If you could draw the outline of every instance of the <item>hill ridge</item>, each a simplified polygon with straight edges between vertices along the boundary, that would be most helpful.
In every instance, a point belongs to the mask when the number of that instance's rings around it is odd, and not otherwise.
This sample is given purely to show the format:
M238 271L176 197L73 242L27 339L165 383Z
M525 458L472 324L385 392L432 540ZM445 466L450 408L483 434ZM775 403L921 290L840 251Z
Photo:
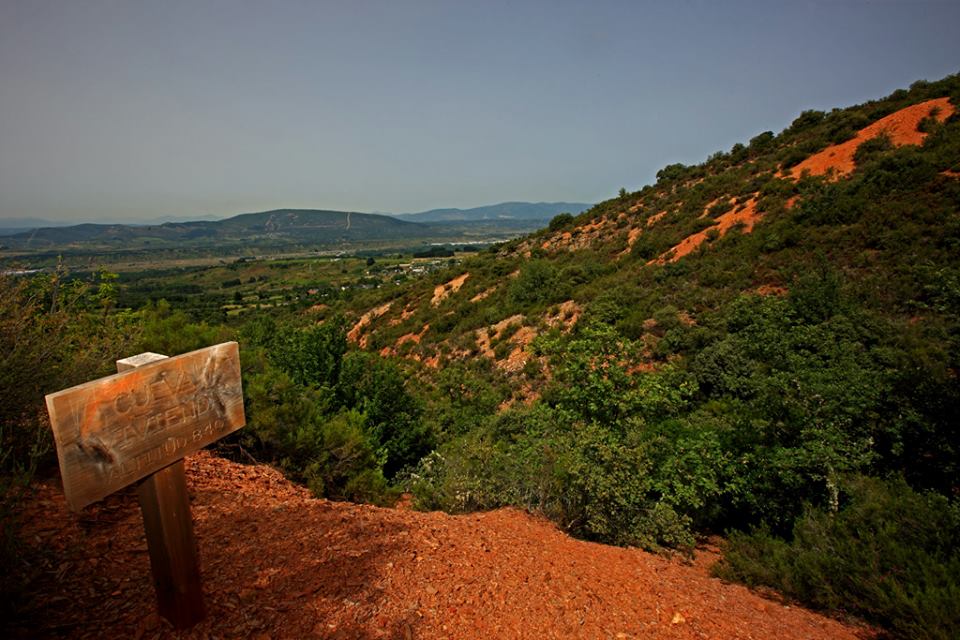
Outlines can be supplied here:
M752 191L738 191L737 184L695 208L695 217L685 225L691 230L675 237L671 242L637 250L650 236L666 226L677 226L674 221L690 205L669 198L680 190L695 188L711 175L684 180L671 176L694 168L679 169L668 167L659 174L660 181L638 192L601 203L573 218L570 223L536 232L507 243L498 253L500 258L554 258L565 252L597 251L600 259L618 262L639 253L647 267L674 263L734 231L743 234L752 233L755 224L799 205L803 201L793 185L803 176L819 177L831 170L832 180L847 176L853 171L853 157L860 146L884 133L891 133L893 148L921 145L928 134L916 129L926 117L942 124L956 111L949 95L935 98L916 99L898 109L880 116L849 133L850 139L806 154L786 169L779 163L769 170L770 181L778 183L778 202L772 202L770 187ZM428 316L417 326L409 321L418 305L427 308L429 298L424 294L403 306L404 318L384 313L378 323L365 323L364 330L370 333L364 344L380 329L396 327L403 321L408 333L416 334L431 323ZM475 279L476 287L466 287L461 297L468 299L505 288L503 283L480 282ZM421 347L408 350L418 361L438 363L438 354L429 347L429 339ZM377 344L384 353L397 353L401 344L392 344ZM446 276L452 281L468 271L469 265ZM783 282L757 283L782 289ZM857 107L834 111L842 115ZM949 169L942 174L949 178Z

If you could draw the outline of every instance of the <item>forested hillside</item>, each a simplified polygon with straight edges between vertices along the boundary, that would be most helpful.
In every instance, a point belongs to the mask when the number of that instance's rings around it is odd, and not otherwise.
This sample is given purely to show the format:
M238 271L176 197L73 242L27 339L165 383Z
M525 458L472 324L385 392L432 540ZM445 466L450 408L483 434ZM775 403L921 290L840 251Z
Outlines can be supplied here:
M3 406L5 478L29 478L28 460L49 464L38 392L62 387L137 349L174 354L236 335L241 343L248 426L222 445L224 454L272 462L320 497L390 504L406 489L419 508L465 512L510 505L544 514L573 535L605 543L689 552L698 537L718 533L728 540L720 575L752 585L767 585L812 606L865 618L900 637L947 638L960 626L960 451L955 428L960 402L960 77L952 76L852 108L802 112L782 133L764 132L695 166L666 165L654 184L598 204L580 215L557 215L546 229L394 286L364 288L308 308L279 306L212 325L164 303L117 311L112 280L65 286L56 274L3 284L4 352Z

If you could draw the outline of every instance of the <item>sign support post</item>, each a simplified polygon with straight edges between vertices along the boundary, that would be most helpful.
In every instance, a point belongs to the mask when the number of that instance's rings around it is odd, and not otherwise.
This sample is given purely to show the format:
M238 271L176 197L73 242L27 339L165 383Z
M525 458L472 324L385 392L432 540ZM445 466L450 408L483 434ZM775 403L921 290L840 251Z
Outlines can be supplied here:
M197 547L190 510L183 458L148 476L138 484L137 491L142 513L159 613L178 629L188 628L205 618L205 611ZM159 354L146 353L117 361L118 373L152 362L168 358Z

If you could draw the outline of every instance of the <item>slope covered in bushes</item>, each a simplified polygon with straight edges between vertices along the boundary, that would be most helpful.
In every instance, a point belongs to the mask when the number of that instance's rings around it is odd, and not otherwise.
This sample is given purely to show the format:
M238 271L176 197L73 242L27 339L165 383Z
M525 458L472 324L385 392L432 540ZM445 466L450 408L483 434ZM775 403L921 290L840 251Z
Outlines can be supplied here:
M955 511L960 463L954 420L960 413L960 179L960 80L955 76L933 83L922 82L876 102L826 113L806 111L778 135L766 131L696 166L669 165L659 172L657 183L607 201L576 217L559 215L547 229L461 263L431 281L354 301L354 314L390 302L390 309L358 330L367 348L404 357L418 373L435 450L405 475L421 506L457 512L512 504L541 511L578 536L606 542L685 549L702 533L736 531L727 575L774 586L817 606L857 612L905 636L941 637L957 617L956 573L874 563L863 569L888 586L878 591L862 573L852 577L778 554L755 557L741 551L752 544L812 546L803 523L824 523L816 534L836 547L835 568L859 563L845 525L867 501L895 526L909 528L911 515L891 508L897 496ZM928 538L866 530L877 545L898 544L895 556L946 566L957 561ZM460 286L437 301L433 288L454 281ZM945 518L942 536L958 536L955 519Z

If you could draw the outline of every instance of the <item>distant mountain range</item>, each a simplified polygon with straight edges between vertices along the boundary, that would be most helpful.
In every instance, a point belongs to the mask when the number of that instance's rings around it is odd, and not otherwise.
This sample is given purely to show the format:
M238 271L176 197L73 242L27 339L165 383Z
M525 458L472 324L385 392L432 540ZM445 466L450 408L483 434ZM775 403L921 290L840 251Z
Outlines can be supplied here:
M424 235L423 225L383 215L321 210L284 210L242 214L227 219L214 221L170 222L157 225L110 224L86 224L40 228L8 235L4 240L11 248L36 249L43 247L81 244L100 247L142 245L160 248L171 245L182 246L245 243L285 243L300 244L405 238L416 238Z
M0 219L0 236L10 235L43 227L66 226L76 223L37 218L19 217L14 218L6 218Z
M199 215L197 216L163 216L137 221L103 220L80 223L73 221L55 220L43 218L22 217L0 218L0 236L4 236L46 227L62 227L77 226L81 224L112 225L128 225L137 226L158 225L170 222L180 222L213 221L221 218L208 215Z
M326 210L284 209L255 213L247 213L220 220L200 220L154 224L85 223L65 226L49 220L34 221L47 224L38 228L23 229L23 219L9 221L19 225L4 232L0 248L13 252L101 252L200 249L218 251L237 248L280 249L359 248L363 246L407 246L426 243L482 243L506 240L544 227L549 219L561 212L578 213L588 205L569 203L503 203L474 209L440 209L409 215L390 215Z
M562 211L577 214L589 208L590 204L561 202L553 203L507 202L466 209L447 208L430 210L416 213L354 214L389 217L410 222L468 222L521 221L547 221ZM191 216L166 216L140 221L121 222L117 221L102 221L79 224L67 221L24 217L0 219L0 236L8 236L40 229L59 227L78 228L78 234L90 241L91 236L104 231L108 234L127 233L119 231L119 227L163 227L169 224L193 225L197 223L230 220L237 218L219 218L207 215ZM305 212L320 211L337 216L345 216L347 212L320 210L284 210L269 213L300 211ZM56 234L40 234L61 237Z

